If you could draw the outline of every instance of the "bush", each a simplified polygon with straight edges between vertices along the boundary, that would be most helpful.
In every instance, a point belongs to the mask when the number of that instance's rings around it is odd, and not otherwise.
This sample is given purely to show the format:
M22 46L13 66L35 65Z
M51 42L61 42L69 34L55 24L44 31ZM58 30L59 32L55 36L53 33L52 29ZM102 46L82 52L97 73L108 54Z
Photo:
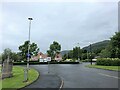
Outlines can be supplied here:
M98 58L96 64L98 65L111 66L120 66L120 59L118 58Z

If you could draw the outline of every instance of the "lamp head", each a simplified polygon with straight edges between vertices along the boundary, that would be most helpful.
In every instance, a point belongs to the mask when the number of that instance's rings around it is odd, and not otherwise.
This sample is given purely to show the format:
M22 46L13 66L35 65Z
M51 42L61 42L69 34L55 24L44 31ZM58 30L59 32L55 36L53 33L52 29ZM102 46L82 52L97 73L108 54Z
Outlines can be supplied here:
M33 20L33 18L28 18L28 20Z

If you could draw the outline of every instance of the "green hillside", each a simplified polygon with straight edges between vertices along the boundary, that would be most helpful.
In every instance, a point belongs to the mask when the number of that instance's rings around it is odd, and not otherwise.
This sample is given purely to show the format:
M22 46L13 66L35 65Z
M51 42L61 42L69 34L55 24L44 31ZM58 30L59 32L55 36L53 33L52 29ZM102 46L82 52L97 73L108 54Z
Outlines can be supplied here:
M69 53L70 50L63 50L65 51L61 51L61 55L64 56L64 55Z
M103 41L92 44L91 43L91 48L92 52L99 52L104 49L105 49L105 48L109 43L110 41L109 40L105 40ZM81 49L85 50L90 51L90 45L88 46L87 46Z
M92 52L95 52L97 54L101 52L101 50L105 49L105 48L109 43L111 41L107 40L105 40L103 41L91 44L91 48ZM63 50L65 51L61 51L61 55L64 56L64 55L69 53L70 50ZM83 50L87 50L89 53L90 49L90 45L82 48Z

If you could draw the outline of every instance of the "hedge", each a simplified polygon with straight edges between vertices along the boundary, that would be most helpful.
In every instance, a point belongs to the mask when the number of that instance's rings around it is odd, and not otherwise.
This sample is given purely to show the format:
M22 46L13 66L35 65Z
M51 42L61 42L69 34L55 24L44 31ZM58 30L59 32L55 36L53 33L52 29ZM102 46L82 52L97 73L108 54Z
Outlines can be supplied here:
M50 62L49 64L79 64L79 62ZM49 63L47 62L29 62L30 65L34 65L43 64L47 64ZM26 65L28 63L26 62L14 62L13 65Z
M97 65L110 66L120 66L120 59L118 58L98 58L96 62Z

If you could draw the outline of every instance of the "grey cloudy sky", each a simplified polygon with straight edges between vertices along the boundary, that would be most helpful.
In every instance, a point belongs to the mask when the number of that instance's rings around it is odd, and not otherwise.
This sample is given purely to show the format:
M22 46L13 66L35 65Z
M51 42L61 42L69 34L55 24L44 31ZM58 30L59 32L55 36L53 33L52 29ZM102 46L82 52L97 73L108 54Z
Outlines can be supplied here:
M53 2L49 2L47 3L43 2L39 3L33 2L32 3L28 2L19 2L21 3L15 2L4 2L6 3L2 3L2 19L3 17L2 24L2 47L0 51L1 51L5 48L10 48L14 51L18 51L18 46L24 43L25 40L28 40L28 28L29 22L27 18L29 17L33 17L33 19L31 29L31 42L33 42L37 43L41 51L45 53L49 46L53 41L57 41L61 44L62 48L62 50L71 49L75 46L77 46L78 41L80 43L80 47L83 47L89 45L89 42L93 43L104 40L109 39L118 29L118 16L117 18L118 10L118 3L116 2L58 2L60 3Z

